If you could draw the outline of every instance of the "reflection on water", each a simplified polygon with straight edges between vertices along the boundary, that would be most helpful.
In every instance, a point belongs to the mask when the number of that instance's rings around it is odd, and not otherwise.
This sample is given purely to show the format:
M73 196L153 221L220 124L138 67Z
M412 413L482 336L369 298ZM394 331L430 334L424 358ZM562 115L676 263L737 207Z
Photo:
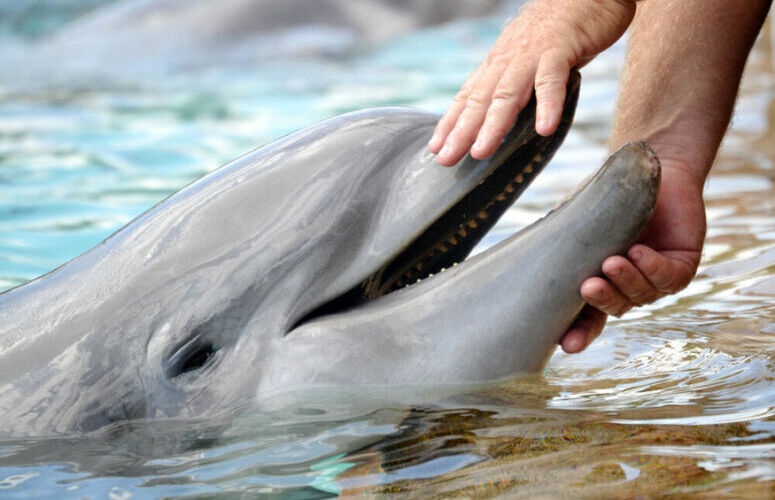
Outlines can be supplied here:
M424 407L390 409L311 404L270 413L247 413L225 422L129 422L80 438L0 442L0 495L132 498L149 496L208 495L222 491L313 498L340 493L481 497L626 496L672 494L764 498L775 490L775 166L775 73L768 29L755 48L732 128L706 190L709 221L707 245L699 276L684 292L610 322L607 332L581 356L555 355L543 375L510 381ZM84 251L167 194L248 149L331 114L366 106L397 104L440 110L496 36L501 20L487 18L423 30L344 57L309 57L299 60L269 60L258 66L172 74L159 80L45 88L0 80L0 287L5 288L30 280ZM604 154L622 48L618 46L583 71L584 81L576 126L554 162L484 243L487 247L537 217L599 164Z

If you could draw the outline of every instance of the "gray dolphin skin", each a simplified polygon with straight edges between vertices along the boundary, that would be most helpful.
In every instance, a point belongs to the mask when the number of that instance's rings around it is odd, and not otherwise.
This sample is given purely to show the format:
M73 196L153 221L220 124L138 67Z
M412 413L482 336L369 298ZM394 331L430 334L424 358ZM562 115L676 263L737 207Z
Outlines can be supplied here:
M16 436L87 432L121 420L136 418L205 418L222 414L282 391L307 387L417 385L481 382L540 368L582 305L577 289L584 278L598 273L602 259L632 244L653 209L659 178L658 160L645 144L631 144L618 151L584 189L550 215L497 246L462 263L467 254L549 160L570 126L580 86L576 71L569 80L568 95L559 131L546 138L534 133L535 103L531 101L497 152L488 160L463 159L455 168L441 168L425 147L439 116L418 111L392 108L361 111L333 118L284 137L217 170L161 202L96 247L45 276L0 295L0 434Z

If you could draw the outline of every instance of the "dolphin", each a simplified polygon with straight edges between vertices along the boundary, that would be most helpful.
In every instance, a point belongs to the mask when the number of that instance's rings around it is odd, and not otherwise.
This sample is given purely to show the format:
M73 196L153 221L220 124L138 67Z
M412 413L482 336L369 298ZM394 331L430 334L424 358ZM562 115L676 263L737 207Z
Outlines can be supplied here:
M139 418L206 418L230 411L269 395L300 388L478 383L540 368L583 304L577 290L582 280L598 272L603 258L632 244L653 209L659 177L658 161L646 144L631 144L618 151L585 187L545 218L478 256L464 261L471 249L550 159L569 129L578 95L580 75L571 74L561 125L552 137L535 134L535 100L526 107L496 153L484 162L467 157L452 169L438 166L425 147L439 116L421 111L393 108L360 111L329 119L280 139L213 172L159 203L91 250L48 274L0 295L0 433L17 436L88 432L120 420Z
M501 0L328 0L143 0L124 0L103 5L74 20L33 43L24 43L9 52L4 50L6 71L0 70L5 79L16 79L21 70L25 85L29 85L30 76L43 81L89 78L89 82L103 80L106 72L114 77L130 78L137 73L159 72L234 64L313 54L340 56L369 43L380 42L421 27L440 24L465 16L481 16L495 13L504 6Z

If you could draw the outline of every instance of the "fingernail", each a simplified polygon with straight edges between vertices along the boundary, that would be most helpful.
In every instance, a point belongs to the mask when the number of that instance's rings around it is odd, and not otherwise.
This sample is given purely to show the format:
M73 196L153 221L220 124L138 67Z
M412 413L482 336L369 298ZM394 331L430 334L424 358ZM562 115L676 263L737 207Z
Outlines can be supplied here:
M430 140L429 143L429 147L433 149L435 149L440 141L441 138L439 134L434 134Z
M631 259L635 261L639 261L643 258L643 254L641 250L633 250L630 255Z
M449 144L445 144L439 153L439 156L444 156L450 153L451 153L452 148L451 147Z

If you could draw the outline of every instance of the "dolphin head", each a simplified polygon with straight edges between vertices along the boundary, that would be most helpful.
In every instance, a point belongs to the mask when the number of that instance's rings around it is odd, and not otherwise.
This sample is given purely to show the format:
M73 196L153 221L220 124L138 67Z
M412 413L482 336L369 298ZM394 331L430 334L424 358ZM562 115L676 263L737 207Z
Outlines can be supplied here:
M155 206L98 246L47 275L0 295L0 411L7 416L7 433L85 432L124 418L209 416L250 403L257 394L281 390L287 385L420 383L486 379L541 365L545 355L528 368L495 363L496 368L458 370L445 351L411 350L411 343L446 345L443 338L452 308L465 309L450 297L489 302L493 311L510 307L510 302L491 297L511 280L492 280L498 266L469 263L455 267L470 280L460 283L441 271L463 261L479 240L548 162L568 131L578 95L579 75L571 73L562 121L556 134L545 138L535 133L535 101L524 110L496 153L484 162L467 157L452 169L438 166L425 147L439 116L411 110L377 109L343 115L291 134L207 175ZM585 269L562 283L563 294L574 297L566 311L578 310L577 275L596 272L593 263L607 247L588 257ZM466 334L471 343L490 323L471 324ZM567 227L555 222L553 239L562 242ZM439 319L437 323L406 311L422 311ZM518 318L500 316L499 331ZM410 364L438 367L431 371L408 369ZM394 326L380 329L373 318ZM542 252L536 246L525 262ZM538 313L528 310L531 326ZM370 378L368 360L376 361ZM419 362L422 352L433 356ZM494 339L487 349L498 349ZM626 227L628 239L635 229Z
M578 292L584 279L600 273L601 264L607 256L624 252L637 238L654 211L660 180L660 164L653 150L645 143L629 143L613 154L600 170L563 203L543 218L511 237L464 262L358 307L309 320L291 332L275 353L259 384L260 392L270 395L279 388L338 385L356 382L366 385L467 384L493 381L522 372L539 372L585 303Z

